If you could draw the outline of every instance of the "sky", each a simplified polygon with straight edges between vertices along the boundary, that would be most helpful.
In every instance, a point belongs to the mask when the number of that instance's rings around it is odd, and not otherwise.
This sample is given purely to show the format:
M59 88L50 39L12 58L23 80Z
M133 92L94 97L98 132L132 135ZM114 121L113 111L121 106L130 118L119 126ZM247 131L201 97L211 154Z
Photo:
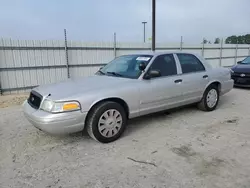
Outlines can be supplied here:
M151 0L0 0L0 38L27 39L32 39L36 40L40 39L51 40L49 39L64 40L63 28L67 29L68 40L79 40L89 42L107 42L113 40L113 33L116 32L118 41L125 42L143 42L143 28L142 21L147 21L146 28L146 35L147 41L151 36L151 18ZM201 42L203 37L213 42L216 37L223 38L232 35L240 35L250 33L250 0L156 0L156 42L179 42L182 35L184 42L194 43Z

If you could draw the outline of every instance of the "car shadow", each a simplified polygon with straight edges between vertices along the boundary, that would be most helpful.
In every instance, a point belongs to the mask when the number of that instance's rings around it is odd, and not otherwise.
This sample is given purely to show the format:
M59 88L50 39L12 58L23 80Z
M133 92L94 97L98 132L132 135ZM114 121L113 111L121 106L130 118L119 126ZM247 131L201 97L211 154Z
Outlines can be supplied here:
M196 104L192 104L188 105L172 109L155 113L143 116L129 120L128 123L124 136L128 136L132 132L138 131L143 128L149 125L150 126L154 126L148 122L153 122L155 123L159 121L163 120L167 118L172 118L172 115L174 115L174 117L178 117L178 115L181 117L183 114L188 115L188 114L193 115L195 111L196 115L198 115L204 113L211 113L209 112L205 112L198 109ZM231 96L225 95L221 97L218 104L217 109L224 108L225 108L229 105L232 105L232 100Z
M196 105L194 104L190 104L192 105L184 106L180 107L163 111L155 113L150 114L132 119L128 121L128 123L124 136L128 136L129 135L133 132L139 131L141 129L146 127L147 126L154 126L149 122L156 123L165 119L167 118L171 118L173 114L174 115L177 116L175 115L181 114L186 111L187 113L191 113L196 110L199 111L196 107Z
M221 96L220 97L219 102L216 109L224 108L225 106L226 105L231 103L232 105L232 100L231 96L225 95Z

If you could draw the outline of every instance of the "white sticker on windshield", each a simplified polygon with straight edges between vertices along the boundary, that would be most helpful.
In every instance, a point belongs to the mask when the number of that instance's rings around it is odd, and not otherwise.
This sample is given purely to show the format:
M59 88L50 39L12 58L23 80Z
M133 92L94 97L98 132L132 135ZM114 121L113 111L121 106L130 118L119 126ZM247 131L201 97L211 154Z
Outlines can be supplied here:
M140 61L147 61L151 58L149 57L137 57L137 59L135 60Z

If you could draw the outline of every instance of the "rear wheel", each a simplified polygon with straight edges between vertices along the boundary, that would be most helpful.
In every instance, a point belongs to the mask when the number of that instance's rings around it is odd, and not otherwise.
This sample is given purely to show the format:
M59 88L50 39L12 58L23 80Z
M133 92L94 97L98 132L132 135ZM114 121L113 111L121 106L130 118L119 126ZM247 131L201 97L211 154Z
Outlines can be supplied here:
M204 111L213 111L217 107L219 99L219 94L218 87L216 85L212 85L208 87L204 93L202 100L198 103L198 108Z
M127 123L127 117L124 108L119 104L115 102L110 101L106 101L104 102L99 104L92 110L91 111L87 121L87 131L90 136L96 140L103 143L106 143L114 141L119 138L124 131Z

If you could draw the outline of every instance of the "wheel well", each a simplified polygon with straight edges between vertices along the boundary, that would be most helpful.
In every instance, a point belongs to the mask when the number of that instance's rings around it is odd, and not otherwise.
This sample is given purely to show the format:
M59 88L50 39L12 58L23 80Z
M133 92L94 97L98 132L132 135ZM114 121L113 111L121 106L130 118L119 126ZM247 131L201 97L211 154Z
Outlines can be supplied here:
M212 85L214 85L218 88L219 94L221 91L221 83L217 81L212 83L208 86L208 87Z
M112 98L107 98L100 101L99 101L93 105L89 111L85 120L85 125L87 121L89 117L89 116L94 108L101 103L106 101L110 101L115 102L121 105L124 109L126 113L128 119L129 115L129 108L126 102L123 100L119 98L115 98L116 97Z

